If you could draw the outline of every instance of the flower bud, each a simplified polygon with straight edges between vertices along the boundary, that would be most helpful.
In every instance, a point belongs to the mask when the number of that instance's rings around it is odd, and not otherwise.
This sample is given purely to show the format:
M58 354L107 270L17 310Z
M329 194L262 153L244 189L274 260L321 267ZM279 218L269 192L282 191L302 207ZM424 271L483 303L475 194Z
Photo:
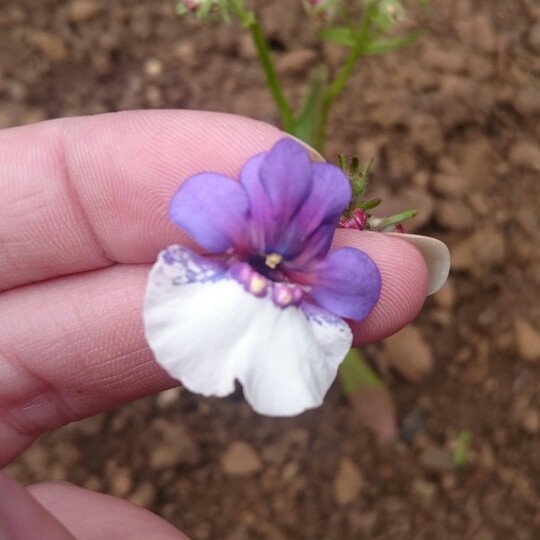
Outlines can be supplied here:
M347 218L342 216L338 223L338 228L359 230L363 230L365 227L367 219L367 215L364 211L360 209L356 209L351 216Z
M331 19L335 14L337 10L339 3L343 0L302 0L305 9L309 15L313 16L322 21L327 21Z
M376 25L384 31L390 30L394 25L396 23L404 19L406 15L406 11L404 6L402 0L364 0L367 4L371 3L376 5L376 9L377 11L373 19Z
M180 0L177 4L177 10L178 14L183 15L188 13L192 13L204 16L217 4L219 0Z

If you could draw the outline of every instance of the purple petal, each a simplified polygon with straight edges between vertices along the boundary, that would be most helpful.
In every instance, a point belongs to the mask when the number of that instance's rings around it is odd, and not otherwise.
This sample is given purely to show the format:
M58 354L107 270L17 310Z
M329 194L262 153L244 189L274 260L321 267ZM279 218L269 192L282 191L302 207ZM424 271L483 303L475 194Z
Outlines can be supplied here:
M297 228L309 236L324 223L330 223L336 226L341 215L347 207L351 199L352 193L349 181L341 169L333 165L315 162L312 166L312 187L308 197L302 206L294 220Z
M250 224L249 226L253 249L261 253L265 253L266 239L270 239L276 234L273 230L275 223L271 202L267 193L259 177L259 171L262 163L266 157L268 153L261 153L250 158L245 164L240 173L240 182L244 187L249 199L250 209Z
M287 232L298 211L309 195L312 183L312 165L305 149L299 144L289 139L282 139L268 152L254 156L246 164L240 173L240 182L245 188L250 201L250 230L253 248L262 253L278 252L286 257L290 257L291 237ZM304 240L310 235L306 234Z
M232 247L243 247L246 228L249 203L245 190L238 182L218 173L201 173L190 178L185 182L172 199L169 210L171 220L178 226L186 230L199 245L210 252L218 253L223 252Z
M306 240L298 234L295 245L302 245L299 254L293 259L285 262L285 268L295 270L302 272L314 262L326 256L330 248L336 228L334 223L322 225Z
M302 204L310 191L312 179L312 164L304 147L290 139L283 139L274 145L261 164L259 171L259 177L267 193L273 209L274 217L282 227L286 226Z
M317 258L325 256L329 249L339 218L350 202L352 194L349 181L343 172L337 167L329 164L315 163L312 167L312 185L310 193L289 226L282 240L287 244L290 257L298 257L302 264L306 264ZM293 264L298 267L298 261ZM312 249L317 245L318 249Z
M336 315L358 321L363 320L371 311L379 299L381 284L381 275L374 261L364 252L351 248L341 248L330 253L327 258L314 264L304 273L297 272L290 276L298 283L310 286L309 295L318 305Z

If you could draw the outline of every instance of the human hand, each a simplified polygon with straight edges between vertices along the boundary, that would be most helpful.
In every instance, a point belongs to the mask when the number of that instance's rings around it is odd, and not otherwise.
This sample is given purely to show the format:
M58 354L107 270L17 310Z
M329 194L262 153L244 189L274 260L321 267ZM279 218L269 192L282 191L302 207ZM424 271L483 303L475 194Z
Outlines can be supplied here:
M154 363L142 333L141 306L149 267L160 249L173 243L194 244L168 221L167 206L182 180L202 170L218 171L234 177L248 157L269 148L285 134L271 126L231 115L182 111L145 111L58 120L0 132L0 193L0 400L0 465L6 465L41 433L177 384ZM23 490L0 476L0 534L8 516L17 516L17 527L32 527L7 538L34 538L28 531L39 530L39 538L184 538L176 530L152 514L120 500L64 484L42 484ZM383 282L380 300L367 319L353 326L356 345L377 341L400 329L415 316L423 304L428 284L428 271L423 258L414 246L402 238L375 233L338 230L333 246L353 246L366 252L378 264ZM50 524L51 535L43 536Z

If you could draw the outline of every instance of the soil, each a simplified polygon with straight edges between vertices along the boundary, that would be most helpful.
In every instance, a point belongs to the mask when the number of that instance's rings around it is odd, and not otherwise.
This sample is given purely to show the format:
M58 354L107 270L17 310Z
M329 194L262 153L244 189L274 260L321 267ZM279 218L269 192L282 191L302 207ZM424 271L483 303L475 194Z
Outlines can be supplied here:
M392 356L397 346L373 345L365 352L383 371L396 402L402 437L392 444L380 445L335 384L322 408L288 420L263 418L250 411L240 396L220 400L203 399L178 388L47 434L7 468L24 483L56 478L129 499L162 515L195 540L292 539L540 539L540 217L540 7L535 0L436 0L420 20L427 31L421 41L403 52L363 61L335 108L329 128L328 160L340 152L375 158L374 190L385 194L387 207L420 207L423 213L408 229L443 239L451 248L454 268L447 286L428 300L412 331L398 335L409 364L401 368ZM115 1L83 0L3 0L0 10L0 128L51 118L139 108L184 108L228 111L275 123L279 122L248 38L235 26L219 26L176 17L172 0ZM300 97L310 67L320 59L335 67L342 53L318 43L297 2L277 0L259 5L285 85L293 99ZM469 452L458 467L456 451L466 429L472 435Z

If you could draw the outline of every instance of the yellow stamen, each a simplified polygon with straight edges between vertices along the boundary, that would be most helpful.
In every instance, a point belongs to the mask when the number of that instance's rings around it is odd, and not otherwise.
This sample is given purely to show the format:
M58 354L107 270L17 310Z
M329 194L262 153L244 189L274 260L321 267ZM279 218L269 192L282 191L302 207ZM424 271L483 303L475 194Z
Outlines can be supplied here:
M280 254L274 253L268 254L265 260L265 263L269 268L274 269L280 264L283 258Z
M250 291L255 294L258 294L264 291L265 287L267 287L267 281L262 277L256 274L254 274L251 279L250 284Z

